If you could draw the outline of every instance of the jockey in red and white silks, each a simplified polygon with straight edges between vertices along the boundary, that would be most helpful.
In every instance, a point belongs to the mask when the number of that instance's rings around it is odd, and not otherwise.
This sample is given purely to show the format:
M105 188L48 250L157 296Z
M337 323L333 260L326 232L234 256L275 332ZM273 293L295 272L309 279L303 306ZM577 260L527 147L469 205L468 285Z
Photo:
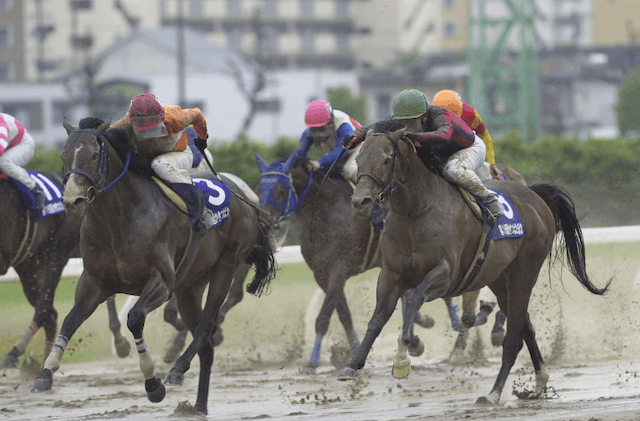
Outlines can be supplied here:
M6 174L10 177L16 179L35 192L38 191L36 182L32 179L23 167L29 163L35 154L35 141L18 120L14 117L8 114L0 113L0 172Z

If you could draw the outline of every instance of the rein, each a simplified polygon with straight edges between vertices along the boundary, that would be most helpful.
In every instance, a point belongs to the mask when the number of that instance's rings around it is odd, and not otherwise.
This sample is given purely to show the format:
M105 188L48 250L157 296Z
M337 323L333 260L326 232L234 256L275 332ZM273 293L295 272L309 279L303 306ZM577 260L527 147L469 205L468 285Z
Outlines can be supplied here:
M90 180L91 185L87 190L87 195L84 199L89 203L93 202L97 196L103 193L109 189L124 176L128 169L131 157L131 153L127 152L123 170L114 180L107 184L107 178L109 174L111 165L110 157L106 152L104 145L106 141L103 135L92 130L88 129L74 129L69 133L80 132L84 132L93 135L98 141L100 148L100 162L95 174L92 175L80 168L73 168L65 172L63 168L63 183L65 184L70 174L77 173L86 177ZM88 195L93 192L92 198Z
M394 159L392 175L387 182L384 181L374 174L370 172L364 171L359 173L357 179L358 184L363 176L371 178L382 187L382 191L379 194L377 200L379 203L391 196L399 190L405 187L405 182L400 181L397 175L397 167L399 151L398 142L386 133L384 133L385 135L394 146ZM413 167L409 166L409 172L407 175L411 173Z

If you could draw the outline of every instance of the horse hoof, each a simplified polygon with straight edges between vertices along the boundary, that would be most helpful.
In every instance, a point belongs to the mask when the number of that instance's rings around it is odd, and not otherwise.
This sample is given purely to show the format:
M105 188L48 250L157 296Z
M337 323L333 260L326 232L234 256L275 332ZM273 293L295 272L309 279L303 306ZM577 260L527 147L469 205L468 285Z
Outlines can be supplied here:
M409 360L407 358L406 362L402 363L394 364L393 368L392 369L392 377L399 380L408 378L409 375L411 371L411 364Z
M172 369L167 374L164 380L164 384L177 386L181 386L183 384L184 376L184 375Z
M308 365L300 370L301 373L304 374L310 375L314 375L316 374L316 370L315 367L311 366Z
M418 357L420 356L424 353L425 347L423 341L419 340L418 339L418 343L415 345L410 345L408 348L408 354L414 357Z
M502 345L505 336L505 332L503 328L499 330L493 331L491 335L491 340L492 344L494 347L498 347Z
M165 387L160 380L156 377L145 381L145 388L149 401L153 403L157 403L161 402L164 398L166 392Z
M452 365L459 365L463 364L464 356L464 350L460 349L454 349L451 354L449 358L448 363Z
M223 343L224 337L222 331L223 330L219 327L217 331L214 333L213 338L213 346L216 347Z
M341 381L355 380L358 376L357 372L355 369L348 367L344 367L338 376L338 380Z
M498 406L499 404L499 398L500 397L493 393L487 396L483 396L479 397L476 401L476 405L491 406Z
M48 369L43 369L37 377L31 390L33 392L41 392L51 390L53 381L52 378L52 372Z
M122 340L117 342L115 345L116 349L116 353L119 358L124 358L128 356L130 352L131 348L130 344L126 339L122 338Z
M17 357L10 354L8 354L3 360L1 366L0 364L0 368L17 368L18 366L18 359Z
M432 328L435 324L435 320L431 317L427 315L421 315L421 316L420 320L416 323L420 326L424 328Z

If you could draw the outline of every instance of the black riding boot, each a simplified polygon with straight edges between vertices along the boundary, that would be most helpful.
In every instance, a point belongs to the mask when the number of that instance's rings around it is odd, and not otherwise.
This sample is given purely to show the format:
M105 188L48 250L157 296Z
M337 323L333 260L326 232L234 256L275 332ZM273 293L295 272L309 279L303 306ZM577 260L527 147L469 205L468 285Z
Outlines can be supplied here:
M36 205L34 209L34 213L37 214L42 212L44 208L46 197L43 191L36 185L32 191L34 192L35 197L36 201Z
M205 207L204 200L204 193L194 185L183 183L172 183L171 186L185 201L189 210L189 218L192 226L202 237L206 234L213 224L213 216L210 210Z

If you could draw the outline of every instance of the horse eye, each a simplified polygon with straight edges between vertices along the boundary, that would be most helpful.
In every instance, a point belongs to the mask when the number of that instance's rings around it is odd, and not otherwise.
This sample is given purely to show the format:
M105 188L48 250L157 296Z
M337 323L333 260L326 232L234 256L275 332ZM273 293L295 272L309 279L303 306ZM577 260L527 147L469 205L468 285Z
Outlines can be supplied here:
M391 161L391 157L386 157L384 160L383 165L388 165Z
M99 156L100 155L96 152L95 151L92 155L92 160L94 161L98 160Z

